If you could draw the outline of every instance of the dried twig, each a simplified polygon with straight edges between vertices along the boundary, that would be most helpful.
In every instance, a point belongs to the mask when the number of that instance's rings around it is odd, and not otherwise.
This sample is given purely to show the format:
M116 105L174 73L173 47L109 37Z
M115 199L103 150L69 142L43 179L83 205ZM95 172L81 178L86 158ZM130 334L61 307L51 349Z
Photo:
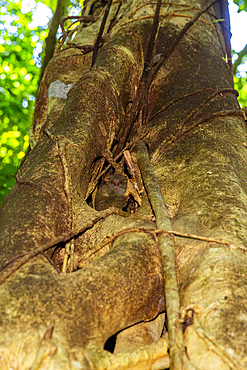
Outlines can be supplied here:
M55 53L58 53L63 45L69 32L70 32L70 39L76 30L76 27L74 30L70 31L69 30L75 23L84 21L85 22L96 22L97 19L93 16L89 15L90 16L81 15L83 16L70 16L66 17L61 20L60 25L62 31L62 35L60 36L58 41L58 45L55 51ZM76 20L70 24L67 31L65 31L64 23L68 20L71 20L74 19Z

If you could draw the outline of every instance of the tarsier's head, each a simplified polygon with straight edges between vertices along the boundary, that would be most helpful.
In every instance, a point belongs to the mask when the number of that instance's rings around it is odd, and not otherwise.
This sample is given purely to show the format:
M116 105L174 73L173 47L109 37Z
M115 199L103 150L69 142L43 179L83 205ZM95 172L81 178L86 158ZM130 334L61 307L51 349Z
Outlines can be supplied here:
M118 174L112 174L105 178L107 185L113 188L117 191L118 191L123 194L125 192L127 184L127 180L126 176Z

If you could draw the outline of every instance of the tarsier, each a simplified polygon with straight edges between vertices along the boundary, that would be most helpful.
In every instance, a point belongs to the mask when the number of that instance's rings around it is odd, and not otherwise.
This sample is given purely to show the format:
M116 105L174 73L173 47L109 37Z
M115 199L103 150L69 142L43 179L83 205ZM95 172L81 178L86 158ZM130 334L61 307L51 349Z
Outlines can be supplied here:
M127 184L127 180L126 176L118 174L113 174L108 176L104 179L104 183L100 187L96 195L95 202L95 209L99 211L106 209L110 207L115 207L121 209L127 205L127 197L124 195L126 190Z

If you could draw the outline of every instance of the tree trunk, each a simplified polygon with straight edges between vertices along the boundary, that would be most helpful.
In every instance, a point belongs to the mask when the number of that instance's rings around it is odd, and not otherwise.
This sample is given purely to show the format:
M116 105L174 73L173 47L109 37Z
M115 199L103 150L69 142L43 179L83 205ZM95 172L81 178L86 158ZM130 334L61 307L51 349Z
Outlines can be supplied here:
M228 43L228 31L217 22L225 11L226 1L216 2L207 9L202 1L182 3L162 3L160 10L155 2L125 0L110 5L103 38L97 37L106 10L91 1L87 2L82 21L70 46L57 52L48 65L39 90L30 141L31 151L16 177L16 184L6 198L0 210L1 244L0 305L1 318L0 337L0 369L162 369L166 368L235 369L247 367L245 337L247 314L245 301L246 279L245 241L247 226L246 126L233 87L231 71L225 60ZM98 211L94 209L95 194L106 173L123 172L128 178L127 193L135 207L123 210L114 208ZM155 207L148 189L151 185L140 163L140 139L148 146L149 158L170 216L173 239L157 230L165 224L159 215L160 201ZM163 254L162 244L175 247L180 308L174 308L175 322L171 321L169 293L176 295L176 285L167 285L170 259ZM127 159L129 153L139 166ZM91 68L92 53L94 49L95 62ZM168 323L164 324L164 313L166 309ZM142 192L134 190L137 183ZM167 339L171 361L167 353ZM98 51L96 39L100 42Z

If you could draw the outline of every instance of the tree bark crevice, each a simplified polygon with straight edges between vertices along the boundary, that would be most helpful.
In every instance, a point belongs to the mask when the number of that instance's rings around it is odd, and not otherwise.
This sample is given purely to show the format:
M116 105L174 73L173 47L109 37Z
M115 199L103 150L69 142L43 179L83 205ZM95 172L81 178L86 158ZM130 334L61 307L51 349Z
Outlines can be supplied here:
M33 142L29 155L17 174L17 182L6 198L0 210L0 242L1 266L19 256L33 253L32 258L11 275L0 287L0 367L30 369L38 363L41 369L83 368L87 369L126 368L152 368L161 369L167 359L166 335L161 337L160 326L149 322L142 326L144 321L160 320L159 314L165 310L164 286L161 254L153 235L135 231L121 236L101 250L98 246L106 236L128 228L140 227L156 229L152 210L146 192L142 194L143 202L136 212L126 217L110 212L103 216L86 203L85 199L95 163L115 149L125 130L125 117L128 105L136 99L143 72L156 3L124 0L116 16L116 20L91 69L91 54L80 55L80 50L64 49L49 63L39 90L33 130ZM190 310L194 313L182 323L189 364L183 364L184 369L196 366L203 369L229 369L233 366L245 366L246 342L244 338L246 324L245 277L246 212L246 126L237 112L239 108L228 65L224 60L224 48L217 32L220 28L217 22L212 25L212 19L221 19L220 8L216 4L193 23L188 22L205 6L201 0L196 4L162 4L153 53L162 55L143 90L146 94L145 125L141 127L142 103L132 114L138 120L133 123L131 139L133 144L143 136L148 147L151 163L171 219L171 227L179 232L222 238L242 248L239 249L215 243L174 237L180 304L183 311ZM43 246L62 235L63 244L73 237L77 254L88 263L71 274L59 274L42 255L33 256ZM96 22L81 29L72 41L79 45L94 45L102 19L100 15ZM116 355L103 349L109 337L120 335L116 342L129 343L117 349ZM58 81L58 86L64 87L65 96L49 96L48 92L51 84ZM119 2L113 4L106 25L106 30L119 7ZM140 347L135 343L131 346L132 330L141 336ZM145 333L153 330L155 334L147 348ZM45 335L50 327L55 327L49 338ZM228 353L229 359L223 361L221 353ZM214 342L213 351L208 342L207 338ZM134 348L133 356L126 348ZM82 225L88 225L86 232ZM125 174L130 175L124 166Z

